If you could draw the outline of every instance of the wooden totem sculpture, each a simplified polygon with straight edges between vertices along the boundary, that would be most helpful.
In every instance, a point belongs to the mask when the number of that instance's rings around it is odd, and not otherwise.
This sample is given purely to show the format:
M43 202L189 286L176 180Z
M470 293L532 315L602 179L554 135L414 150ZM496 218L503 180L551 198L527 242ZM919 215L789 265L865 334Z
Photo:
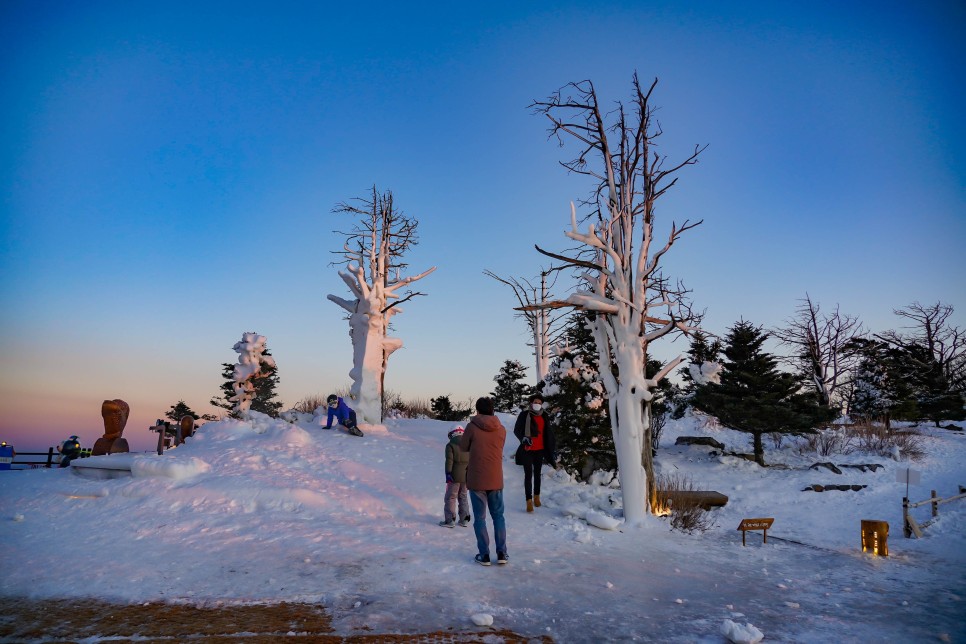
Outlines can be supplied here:
M110 453L129 452L128 441L121 436L129 416L130 410L129 406L124 400L117 399L113 400L104 400L101 411L104 422L105 430L104 435L96 441L92 449L91 455L96 456Z

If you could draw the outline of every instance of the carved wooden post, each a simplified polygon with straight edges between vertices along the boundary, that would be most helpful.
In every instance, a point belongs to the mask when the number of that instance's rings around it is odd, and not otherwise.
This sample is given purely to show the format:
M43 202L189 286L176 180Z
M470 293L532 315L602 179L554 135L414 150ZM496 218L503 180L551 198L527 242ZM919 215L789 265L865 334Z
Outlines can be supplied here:
M911 529L909 522L908 508L909 502L908 497L903 497L902 501L903 509L903 533L905 538L911 538L912 534Z

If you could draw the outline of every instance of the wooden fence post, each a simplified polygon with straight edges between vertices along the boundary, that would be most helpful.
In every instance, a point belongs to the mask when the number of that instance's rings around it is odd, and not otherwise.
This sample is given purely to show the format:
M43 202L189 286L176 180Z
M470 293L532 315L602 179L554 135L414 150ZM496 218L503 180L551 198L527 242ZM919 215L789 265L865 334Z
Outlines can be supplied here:
M46 466L47 468L51 468L52 466L54 449L55 448L51 447L48 450L48 454Z
M932 516L937 518L938 514L938 503L935 499L937 499L937 494L936 490L931 490L931 498L933 499L932 506Z

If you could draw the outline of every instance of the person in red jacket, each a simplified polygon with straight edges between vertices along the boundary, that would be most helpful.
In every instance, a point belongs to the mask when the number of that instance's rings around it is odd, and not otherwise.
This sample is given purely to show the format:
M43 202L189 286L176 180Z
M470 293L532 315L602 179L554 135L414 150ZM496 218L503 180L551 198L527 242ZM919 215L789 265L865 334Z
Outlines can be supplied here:
M476 562L486 566L490 566L489 536L486 523L487 507L492 517L498 564L508 563L503 494L503 450L506 438L506 429L494 414L494 404L492 398L479 398L475 405L477 413L469 422L460 441L460 449L470 453L466 476L474 518L474 529L477 541L478 553L475 558Z
M520 440L521 444L517 451L516 462L524 467L524 483L527 512L533 512L535 507L540 507L541 471L544 462L555 467L556 460L554 432L548 418L543 415L543 397L536 393L529 398L529 408L521 412L514 425L514 435Z

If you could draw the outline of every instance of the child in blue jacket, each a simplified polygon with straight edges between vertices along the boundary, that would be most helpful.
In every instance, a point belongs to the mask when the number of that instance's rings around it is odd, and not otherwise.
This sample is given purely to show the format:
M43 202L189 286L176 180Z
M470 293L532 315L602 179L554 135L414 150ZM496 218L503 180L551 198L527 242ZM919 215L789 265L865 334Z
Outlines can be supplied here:
M333 418L337 419L339 424L343 425L350 434L357 436L363 436L362 431L358 428L356 418L356 412L349 407L341 397L334 394L327 397L328 414L327 417L327 423L323 429L332 429Z

